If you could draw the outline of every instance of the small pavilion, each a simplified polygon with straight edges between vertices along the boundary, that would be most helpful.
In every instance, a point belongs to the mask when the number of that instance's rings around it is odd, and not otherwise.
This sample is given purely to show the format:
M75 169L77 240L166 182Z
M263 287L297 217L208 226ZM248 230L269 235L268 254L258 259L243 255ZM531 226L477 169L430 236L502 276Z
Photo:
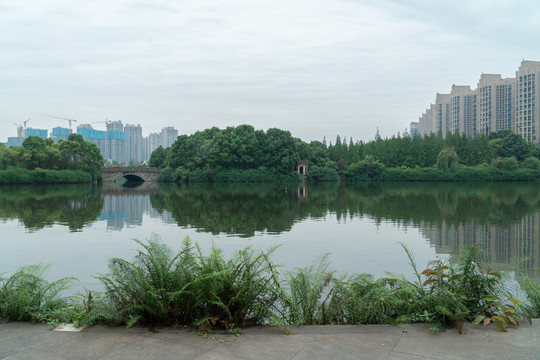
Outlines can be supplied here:
M307 176L308 172L308 164L306 161L302 160L300 160L297 165L297 172L301 175L305 177Z

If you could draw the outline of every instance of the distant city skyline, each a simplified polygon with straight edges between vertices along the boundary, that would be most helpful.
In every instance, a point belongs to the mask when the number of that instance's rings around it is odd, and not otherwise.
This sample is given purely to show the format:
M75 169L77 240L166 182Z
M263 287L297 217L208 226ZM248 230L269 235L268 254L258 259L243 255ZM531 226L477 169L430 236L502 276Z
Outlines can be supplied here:
M512 1L458 0L450 2L419 0L299 0L295 1L223 0L205 0L189 2L144 2L128 0L80 2L61 0L35 0L15 1L0 0L0 141L4 142L17 131L15 126L30 118L29 127L48 129L69 124L40 116L45 113L79 120L77 124L110 120L142 125L147 135L173 125L183 135L214 126L221 127L249 124L257 129L280 128L303 140L333 140L338 135L357 140L373 139L378 129L383 138L409 127L434 93L447 93L450 84L475 84L480 73L501 73L510 78L522 59L540 59L540 3L534 0Z
M160 146L167 148L173 144L178 136L178 130L171 126L164 127L159 133L151 133L147 136L143 135L142 127L138 124L125 124L120 121L106 121L106 130L95 129L91 124L79 124L76 129L72 129L61 127L54 127L50 133L47 129L36 129L28 127L18 126L16 136L8 137L5 146L21 146L26 138L30 136L37 136L43 138L52 138L55 142L67 140L72 133L80 135L85 139L95 144L99 149L105 161L114 161L120 163L128 163L132 161L138 163L142 163L148 161L153 151Z
M452 85L450 93L445 94L437 93L434 102L422 113L417 122L411 122L410 132L413 133L413 128L418 128L418 134L427 135L438 132L444 136L448 133L460 133L472 138L478 135L484 135L503 130L510 130L520 135L526 140L536 144L540 143L540 80L540 61L523 60L515 73L515 77L502 78L501 74L492 74L482 73L476 87L472 90L470 85Z

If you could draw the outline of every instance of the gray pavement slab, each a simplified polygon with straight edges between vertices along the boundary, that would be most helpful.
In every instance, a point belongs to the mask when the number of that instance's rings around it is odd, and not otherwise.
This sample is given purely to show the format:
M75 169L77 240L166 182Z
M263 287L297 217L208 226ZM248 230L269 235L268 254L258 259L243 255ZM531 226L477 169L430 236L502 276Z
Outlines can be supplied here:
M91 360L140 359L253 360L258 359L281 360L355 359L392 360L508 359L516 360L540 359L540 320L535 320L532 326L525 323L518 328L510 328L507 333L500 332L493 325L487 328L467 323L461 336L454 328L440 333L431 332L425 324L403 325L317 326L291 327L287 329L295 334L288 335L276 327L256 327L243 329L240 336L217 331L206 337L201 336L194 329L170 327L157 329L155 333L143 327L125 328L121 327L93 326L76 333L62 332L53 332L49 326L40 324L36 325L25 323L0 323L0 359L5 360L23 359L28 360L70 359Z

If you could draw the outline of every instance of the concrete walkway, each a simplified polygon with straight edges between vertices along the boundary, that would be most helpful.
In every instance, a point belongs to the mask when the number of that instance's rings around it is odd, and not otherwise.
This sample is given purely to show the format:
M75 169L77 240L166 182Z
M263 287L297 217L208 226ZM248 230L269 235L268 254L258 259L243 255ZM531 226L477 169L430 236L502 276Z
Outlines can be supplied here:
M389 325L345 326L307 326L296 328L292 327L293 335L287 335L273 327L260 327L244 329L239 336L216 332L205 338L192 329L161 328L156 332L151 332L146 328L137 327L128 329L116 327L98 326L89 327L80 332L63 332L51 331L48 325L35 325L24 323L14 323L0 324L0 359L48 360L53 359L151 359L155 360L178 359L285 359L311 359L367 359L371 360L424 359L540 359L540 320L535 320L533 327L524 323L517 329L511 327L507 333L498 332L494 326L486 328L468 324L460 336L455 329L440 333L433 333L423 324L393 326Z

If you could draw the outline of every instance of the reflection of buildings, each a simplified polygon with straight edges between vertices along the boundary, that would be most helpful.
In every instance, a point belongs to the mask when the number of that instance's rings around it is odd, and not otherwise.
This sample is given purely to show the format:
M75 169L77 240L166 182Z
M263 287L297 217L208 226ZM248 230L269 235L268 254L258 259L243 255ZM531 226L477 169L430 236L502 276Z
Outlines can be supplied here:
M444 221L439 225L433 225L425 224L420 226L420 231L436 249L436 253L457 254L464 248L468 248L481 243L484 247L488 257L487 261L492 264L497 265L507 264L518 259L528 259L525 265L526 269L531 272L540 266L540 243L536 240L540 238L540 213L524 216L521 220L506 227L498 226L490 223L480 224L473 222L457 225L449 225Z
M98 220L103 221L107 221L107 228L114 230L121 230L125 227L136 226L142 226L145 213L153 218L159 218L166 223L174 223L174 219L170 213L165 211L161 214L152 208L149 194L127 194L107 194L103 195L104 201L102 212Z
M303 186L298 187L297 192L297 197L300 201L307 200L308 198L308 188L306 183L304 183Z

